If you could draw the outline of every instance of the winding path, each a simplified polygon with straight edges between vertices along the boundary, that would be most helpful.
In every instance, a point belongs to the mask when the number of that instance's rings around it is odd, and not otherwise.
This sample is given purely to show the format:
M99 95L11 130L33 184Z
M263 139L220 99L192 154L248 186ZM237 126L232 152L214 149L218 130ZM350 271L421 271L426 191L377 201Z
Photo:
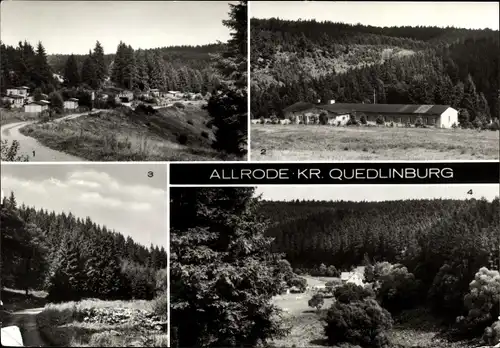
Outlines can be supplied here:
M36 123L36 121L25 121L21 122L12 123L5 125L0 128L1 139L6 140L10 143L14 140L18 140L20 147L18 155L23 155L28 156L30 162L57 162L80 161L86 161L86 160L63 152L51 149L43 145L37 140L34 138L21 134L19 130L23 127L30 124ZM51 122L60 122L65 120L69 120L77 118L81 116L87 115L91 112L84 112L86 113L72 114L54 120ZM93 110L92 113L102 111L104 110Z
M24 346L33 347L37 347L50 346L41 336L38 329L36 321L36 317L44 308L33 308L31 309L27 309L11 313L8 326L18 326L21 332Z

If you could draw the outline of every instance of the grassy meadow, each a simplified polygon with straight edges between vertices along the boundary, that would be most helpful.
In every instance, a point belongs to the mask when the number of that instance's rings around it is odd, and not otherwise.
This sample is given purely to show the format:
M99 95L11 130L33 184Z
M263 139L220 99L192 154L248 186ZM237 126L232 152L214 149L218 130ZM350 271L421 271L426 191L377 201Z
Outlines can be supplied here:
M37 317L37 324L43 338L56 346L83 347L125 347L129 346L138 347L168 347L168 337L166 333L146 329L142 321L134 321L128 320L111 324L95 322L85 322L84 320L89 310L102 309L113 311L117 309L140 310L150 313L154 312L155 302L142 300L126 301L83 300L78 302L69 302L58 304L48 304Z
M216 160L221 159L221 155L210 148L214 137L212 129L207 126L208 114L200 105L186 104L184 108L179 108L172 106L159 109L155 114L149 115L138 113L128 108L123 107L56 123L51 122L28 125L20 130L22 134L33 137L49 148L61 151L92 161L141 161Z
M38 114L34 113L27 113L22 111L16 110L9 110L2 108L0 110L0 126L2 126L13 123L27 121L38 120L39 118Z
M251 159L256 161L277 160L299 161L304 160L448 160L491 160L499 158L499 132L486 130L482 131L466 129L407 128L377 127L338 127L319 125L271 125L253 124L251 130Z
M278 348L295 347L312 347L316 348L323 347L333 347L328 345L327 338L324 332L324 324L323 319L326 315L328 309L335 300L331 297L325 297L323 307L318 311L308 306L309 299L313 296L314 292L309 291L304 293L280 295L273 298L273 303L284 311L282 316L285 327L290 329L289 334L285 337L273 340L271 345ZM393 348L467 348L478 346L477 342L462 341L458 342L450 342L441 332L445 327L425 311L418 309L412 311L404 312L399 316L394 318L393 328L390 333L390 340ZM327 281L331 278L311 277L305 277L310 287Z

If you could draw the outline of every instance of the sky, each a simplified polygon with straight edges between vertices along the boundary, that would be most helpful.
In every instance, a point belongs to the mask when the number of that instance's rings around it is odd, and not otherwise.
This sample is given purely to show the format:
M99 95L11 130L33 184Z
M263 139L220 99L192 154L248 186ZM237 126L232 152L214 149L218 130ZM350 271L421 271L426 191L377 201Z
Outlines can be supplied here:
M438 185L347 185L315 186L259 186L256 190L256 194L262 194L262 199L271 200L278 200L285 201L298 199L313 200L331 200L335 201L339 200L350 201L378 201L439 198L450 199L485 198L490 201L499 196L499 184L451 185L440 184ZM468 193L472 189L472 196Z
M85 54L94 47L97 39L103 46L105 54L115 53L120 40L130 45L135 49L140 48L144 49L180 45L200 45L227 41L230 37L230 29L223 25L221 21L228 18L229 7L228 2L215 1L211 2L135 1L32 1L2 0L0 7L1 20L0 25L1 40L6 44L17 46L18 42L26 40L35 46L38 41L42 42L48 54Z
M166 186L167 182L166 165L142 163L124 164L11 164L1 164L1 191L8 197L13 190L18 203L45 209L50 211L71 213L77 217L84 218L89 217L96 223L120 233L147 247L151 244L167 247L167 209ZM153 171L153 177L148 177L148 171Z
M307 19L315 19L319 21L327 21L369 25L382 27L387 26L437 26L441 27L452 26L471 29L478 29L489 28L495 30L499 30L499 2L393 2L335 1L329 2L301 1L297 2L293 1L260 1L250 3L249 12L251 17L260 18L277 18L290 20Z

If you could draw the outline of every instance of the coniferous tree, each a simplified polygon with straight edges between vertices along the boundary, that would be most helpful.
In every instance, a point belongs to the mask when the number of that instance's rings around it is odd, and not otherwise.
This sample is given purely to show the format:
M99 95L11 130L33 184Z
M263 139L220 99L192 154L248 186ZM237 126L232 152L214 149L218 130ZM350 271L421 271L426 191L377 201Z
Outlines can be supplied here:
M98 88L99 84L95 62L93 58L92 53L90 50L88 55L85 59L83 63L81 75L81 78L82 82L86 84L93 89Z
M72 53L68 58L66 62L64 73L64 78L65 84L69 87L77 86L80 82L80 75L77 63L75 56Z
M230 4L231 9L229 15L230 19L222 22L232 30L231 39L228 41L226 51L218 57L217 67L224 78L223 84L212 96L209 101L207 109L213 119L214 126L217 127L215 134L216 139L213 146L217 150L241 156L246 155L247 137L247 118L248 114L247 109L247 1L241 1L236 5Z
M257 202L253 195L255 190L247 188L187 189L171 191L171 213L174 218L171 225L171 317L177 331L180 346L253 346L258 342L280 334L282 330L272 317L275 310L270 301L273 296L279 293L284 280L276 269L281 269L279 263L280 257L270 251L272 240L263 236L266 225L256 214Z
M107 68L105 62L104 55L104 51L102 46L99 41L97 41L92 55L94 62L96 73L96 78L100 85L103 83L108 74Z

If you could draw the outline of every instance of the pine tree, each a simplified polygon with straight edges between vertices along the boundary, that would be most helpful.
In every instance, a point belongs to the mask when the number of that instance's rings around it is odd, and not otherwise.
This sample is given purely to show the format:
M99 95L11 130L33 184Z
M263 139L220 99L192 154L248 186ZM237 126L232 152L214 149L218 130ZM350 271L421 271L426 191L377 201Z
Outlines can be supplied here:
M103 48L99 41L97 41L92 55L94 62L96 73L96 77L99 84L100 85L103 83L108 73L106 65L105 66L104 52Z
M215 135L216 139L213 146L217 150L241 156L247 154L247 119L248 115L247 108L247 1L242 1L236 5L230 4L231 9L229 15L230 19L222 23L234 31L231 34L232 38L227 42L227 50L218 57L218 62L217 67L225 79L222 87L210 98L207 109L213 119L213 124L217 129Z
M53 82L53 78L51 69L47 61L47 56L44 48L41 42L39 42L37 47L36 54L34 61L34 81L37 86L44 86L48 84Z
M149 88L149 79L147 63L146 55L145 51L137 51L136 54L137 75L137 79L136 83L135 83L140 90L148 90Z
M66 62L64 73L64 78L65 84L69 87L77 86L80 82L80 76L78 67L77 62L75 57L72 53L68 58Z
M277 276L280 257L271 253L272 239L263 236L263 232L267 225L256 213L258 201L253 197L254 189L248 188L186 189L173 190L171 196L171 288L171 319L177 329L180 346L254 346L258 342L283 333L277 322L272 317L277 311L271 303L271 298L279 292L284 278Z
M98 81L96 68L91 50L88 55L85 59L83 63L81 75L81 79L83 83L85 83L93 89L98 88L99 84L99 81Z

